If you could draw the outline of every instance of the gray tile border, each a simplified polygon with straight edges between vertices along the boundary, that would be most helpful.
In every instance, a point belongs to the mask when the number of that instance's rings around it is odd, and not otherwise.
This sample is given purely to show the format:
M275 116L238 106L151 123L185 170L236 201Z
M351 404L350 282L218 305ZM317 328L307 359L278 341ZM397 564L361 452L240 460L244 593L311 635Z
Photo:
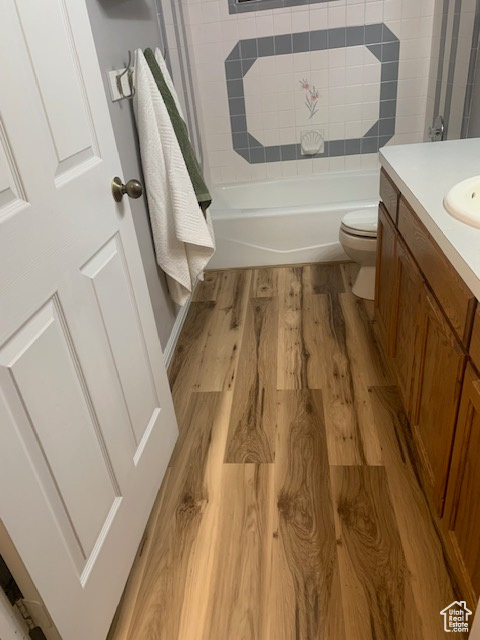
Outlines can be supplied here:
M375 44L384 42L383 37L383 28L384 26L382 22L381 24L375 24L365 25L365 44Z
M267 10L298 6L311 4L332 2L336 0L250 0L241 2L237 2L237 0L228 0L229 13L234 14Z
M364 25L359 26L349 27L346 34L346 46L354 46L363 45L365 42L365 29Z
M293 34L292 39L292 45L293 53L297 53L310 51L310 36L309 32L299 33Z
M274 41L272 37L262 37L257 39L258 53L259 57L264 57L274 55Z
M328 49L340 48L344 48L346 45L346 28L344 27L342 28L333 28L327 30L327 39Z
M394 81L398 78L399 64L398 62L389 62L382 65L381 74L381 81L384 82L390 81Z
M229 104L230 116L237 116L246 114L245 99L243 98L229 98Z
M396 111L396 100L384 100L380 102L380 118L390 118L395 117Z
M246 115L240 115L238 116L231 116L230 120L232 133L247 132L247 124Z
M284 34L282 35L273 36L274 44L274 55L279 55L288 54L292 53L293 49L292 34Z
M249 148L248 141L248 135L246 131L244 132L236 133L232 133L232 138L235 150L236 149L247 149Z
M328 48L327 41L327 30L316 30L310 32L310 51L326 50Z
M257 41L255 37L250 39L246 39L239 41L239 51L241 59L256 58L258 56Z
M314 157L334 157L364 153L375 153L392 138L395 132L400 41L386 25L380 24L321 30L243 40L237 43L225 60L225 69L228 94L233 147L238 154L252 164L263 162L270 163L284 160L307 159ZM379 104L379 119L362 138L354 139L325 141L324 152L311 156L302 156L300 143L265 146L248 133L243 78L254 63L260 57L303 52L308 40L310 51L314 51L364 45L381 63L380 99ZM231 63L240 61L242 69L242 77L237 79L238 66ZM255 57L250 56L255 49Z
M230 80L243 78L244 74L242 71L242 64L240 60L233 60L225 63L227 70L227 76Z
M361 153L361 139L347 139L349 140L345 140L345 155L357 155Z

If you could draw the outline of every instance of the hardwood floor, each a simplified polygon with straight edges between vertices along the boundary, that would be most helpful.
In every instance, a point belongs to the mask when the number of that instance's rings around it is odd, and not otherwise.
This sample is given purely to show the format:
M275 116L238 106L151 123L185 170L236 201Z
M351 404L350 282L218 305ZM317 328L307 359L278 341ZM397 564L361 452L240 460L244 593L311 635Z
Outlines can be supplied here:
M347 264L210 272L196 290L169 373L180 429L180 436L110 634L112 640L430 640L444 637L441 610L456 598L443 551L419 483L406 418L372 328L372 306L350 293L356 266Z

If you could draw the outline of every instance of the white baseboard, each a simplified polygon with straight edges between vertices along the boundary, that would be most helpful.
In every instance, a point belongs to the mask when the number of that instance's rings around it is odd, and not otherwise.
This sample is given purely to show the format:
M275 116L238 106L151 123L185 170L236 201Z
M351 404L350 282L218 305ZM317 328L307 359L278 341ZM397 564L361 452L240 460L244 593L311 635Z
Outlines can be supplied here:
M193 294L184 306L179 308L180 310L177 316L167 343L163 352L166 369L168 370L178 339L187 315L192 300Z

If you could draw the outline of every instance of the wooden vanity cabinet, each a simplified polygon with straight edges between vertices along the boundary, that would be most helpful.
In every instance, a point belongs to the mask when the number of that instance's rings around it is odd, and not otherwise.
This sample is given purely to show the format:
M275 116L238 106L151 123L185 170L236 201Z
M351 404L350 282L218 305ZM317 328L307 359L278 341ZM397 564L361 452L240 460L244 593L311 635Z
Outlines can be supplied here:
M432 512L438 517L446 548L465 597L473 604L480 595L480 397L480 376L474 366L480 371L480 308L472 294L413 210L383 170L381 181L381 196L389 202L380 204L377 243L376 298L374 303L375 319L380 341L395 374L405 410L411 427L421 467L421 474Z
M423 463L424 480L429 486L438 515L442 516L457 414L466 360L466 354L433 296L424 284L420 302L418 331L420 336L415 345L415 364L412 368L413 397L410 421L419 453Z
M391 355L392 343L392 323L396 306L395 293L392 284L395 280L396 256L396 243L397 231L384 206L380 202L379 211L377 233L376 279L375 288L375 298L374 305L376 322L383 346L388 355Z
M480 377L469 363L466 372L463 387L452 459L444 519L447 525L447 534L450 539L450 543L457 557L457 563L463 571L471 591L470 597L475 603L480 596L480 468L479 460L480 446Z

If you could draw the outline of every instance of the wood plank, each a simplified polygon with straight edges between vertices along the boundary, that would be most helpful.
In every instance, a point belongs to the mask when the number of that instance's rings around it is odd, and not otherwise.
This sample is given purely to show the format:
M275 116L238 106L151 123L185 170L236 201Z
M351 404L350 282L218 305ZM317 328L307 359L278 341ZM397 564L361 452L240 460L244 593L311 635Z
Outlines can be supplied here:
M345 285L340 265L341 264L317 264L305 267L304 270L305 278L309 284L309 293L314 294L341 293L345 292Z
M445 561L442 544L429 508L427 499L421 487L413 441L398 391L394 386L371 388L372 408L382 447L384 461L393 508L416 602L421 610L420 637L436 640L444 637L443 625L439 617L439 611L457 598Z
M318 329L319 319L316 314L316 296L306 295L304 288L303 268L291 267L280 270L279 277L279 315L277 389L321 388L323 383L323 368L320 356L320 335Z
M321 336L318 340L321 346L316 357L321 360L323 368L323 392L329 459L331 465L368 464L381 464L381 452L372 418L368 395L368 388L363 377L363 371L357 367L369 367L372 379L377 379L378 372L383 370L373 363L374 353L370 354L366 344L360 342L368 339L365 333L365 318L357 316L358 310L352 294L345 294L316 296L318 323L315 327Z
M221 478L222 488L221 506L218 519L218 529L215 561L210 584L210 594L205 626L201 637L205 639L223 638L227 639L252 640L267 638L266 631L268 596L271 577L271 558L273 534L273 465L229 464L223 466Z
M350 293L340 294L339 298L344 317L347 334L347 347L350 354L350 363L352 374L359 376L366 384L380 386L391 385L393 381L391 373L382 350L377 340L373 329L372 322L363 300Z
M277 361L278 305L276 298L260 298L249 300L239 363L235 385L234 398L225 458L226 463L269 463L274 461L276 421L276 383Z
M346 326L342 308L338 296L319 296L316 304L320 307L319 314L319 328L321 332L321 340L322 348L319 356L322 360L324 382L322 386L328 450L330 464L366 464L366 458L356 406L355 390L350 367L350 361L347 345Z
M233 388L247 307L251 282L251 271L232 271L223 273L217 296L216 307L209 324L207 336L196 363L191 362L186 365L196 368L193 372L193 390L198 391L221 391Z
M344 630L333 515L330 488L321 392L316 390L278 391L278 436L275 468L276 514L276 530L273 541L272 581L270 590L269 619L268 632L264 638L279 640L311 640L315 638L342 640L345 636Z
M128 637L168 640L178 637L182 610L185 598L190 561L203 519L212 497L210 493L211 485L205 482L216 422L215 417L221 414L222 404L222 394L212 393L196 393L191 396L188 413L188 425L180 435L172 461L172 467L165 486L165 499L158 518L147 566L144 572Z
M252 271L248 269L237 270L220 272L220 281L217 296L218 306L226 312L232 312L232 323L238 322L241 314L242 304L249 296L251 285Z
M192 303L187 316L175 353L169 375L175 406L180 424L183 420L184 397L193 391L220 391L232 388L235 375L243 330L251 280L251 272L242 270L220 273L216 301Z
M353 286L355 282L357 276L361 266L354 262L347 262L345 263L340 263L340 269L342 276L344 287L345 292L351 292Z
M199 359L207 339L209 327L212 321L212 316L215 310L215 302L192 302L186 317L185 322L178 340L168 374L180 433L184 427L189 398L194 386L194 378Z
M338 550L341 583L347 639L358 640L377 638L384 640L397 640L402 637L411 640L421 640L421 617L417 610L409 575L389 495L385 470L381 467L350 467L331 467L332 483L335 506L336 535L339 541Z
M195 302L200 302L215 301L217 297L222 275L222 272L218 271L206 271L204 275L204 280L199 282L195 290L194 295L192 300Z
M438 640L444 632L439 610L455 599L438 536L417 478L413 455L398 397L380 358L364 303L348 293L350 268L340 268L347 294L314 294L308 269L288 266L256 279L249 270L218 273L215 300L193 302L170 372L183 427L162 492L152 517L120 610L116 630L112 628L112 640L286 640L398 638ZM246 422L234 440L234 424L262 411L255 388L276 386L280 380L292 388L275 392L275 415L262 436ZM200 378L206 384L227 390L209 393L195 392ZM271 374L277 353L279 366L287 365L283 376ZM270 284L256 300L248 298L268 280ZM336 482L333 504L330 472ZM382 462L386 469L362 466ZM358 465L350 468L328 466L328 462L340 465ZM318 385L316 390L295 387ZM267 440L271 456L265 455ZM243 463L251 456L255 463Z
M251 297L256 298L265 297L270 298L278 295L278 278L280 270L279 268L257 268L253 270Z

